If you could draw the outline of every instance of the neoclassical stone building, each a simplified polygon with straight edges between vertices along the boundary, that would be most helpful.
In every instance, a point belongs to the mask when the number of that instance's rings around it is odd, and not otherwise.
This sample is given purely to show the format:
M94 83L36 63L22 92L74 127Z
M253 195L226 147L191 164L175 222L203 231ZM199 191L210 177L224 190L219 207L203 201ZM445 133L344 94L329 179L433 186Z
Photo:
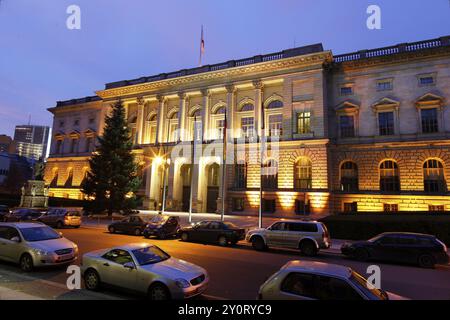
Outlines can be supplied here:
M335 56L320 44L287 50L281 52L132 80L109 83L93 97L61 102L49 110L54 116L52 147L46 170L46 181L51 187L51 196L83 199L79 187L89 167L88 160L95 147L96 137L102 133L104 118L113 102L121 100L125 105L143 181L140 193L144 198L144 209L159 209L164 201L167 210L189 211L191 197L193 212L221 212L224 203L227 214L258 213L261 183L263 188L263 212L279 216L292 216L306 213L323 214L346 211L368 212L425 211L450 211L450 194L446 185L450 171L450 36L437 39ZM224 144L227 151L225 168L222 157ZM261 143L265 146L266 152L261 153Z

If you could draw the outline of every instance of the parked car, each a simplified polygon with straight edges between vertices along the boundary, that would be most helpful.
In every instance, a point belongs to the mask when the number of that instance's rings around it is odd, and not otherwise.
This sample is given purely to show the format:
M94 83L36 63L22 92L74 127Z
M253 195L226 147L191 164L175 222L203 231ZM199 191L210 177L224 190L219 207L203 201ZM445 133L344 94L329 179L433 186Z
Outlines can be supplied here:
M5 222L25 222L36 221L42 216L41 212L36 210L24 208L20 209L15 209L11 214L7 215L4 219Z
M361 261L374 260L393 262L414 264L424 268L433 268L437 264L448 264L449 258L446 245L442 242L432 235L409 233L383 233L367 241L361 241L353 243L344 243L341 248L341 252L345 255Z
M108 227L108 231L111 233L121 233L132 234L137 236L141 236L149 221L149 218L143 216L137 215L130 215L122 220L115 222L111 223Z
M144 237L148 239L151 236L155 236L160 239L164 239L170 237L177 236L181 228L180 221L179 217L174 216L162 215L157 215L150 219L143 232Z
M277 272L273 275L260 287L258 299L263 300L405 300L406 298L378 289L373 286L362 276L350 268L343 266L325 263L309 261L290 261Z
M286 248L299 249L302 254L306 256L316 256L320 249L327 249L331 247L331 239L327 228L324 223L313 221L280 221L275 223L265 229L255 229L248 232L246 236L246 241L250 242L255 250L261 251L273 246Z
M174 258L156 246L143 243L138 244L131 244L109 249L97 251L85 254L82 259L82 273L84 277L85 287L90 290L98 290L105 284L146 295L150 300L162 300L190 298L202 294L206 289L209 282L209 277L205 269L185 261Z
M23 271L30 272L36 267L40 267L64 265L70 264L76 260L78 255L78 248L76 244L63 237L62 235L51 228L40 223L0 223L0 259L9 262L18 263Z
M51 208L39 218L38 221L59 229L66 227L70 227L79 228L81 225L82 220L81 216L81 212L77 209L63 208Z
M222 246L226 246L230 244L234 245L241 240L244 240L246 230L238 227L232 223L228 222L208 221L202 221L194 225L180 229L181 240L184 241L203 242L208 243L217 243Z
M4 205L0 205L0 222L4 221L5 217L10 214L10 210L9 207Z

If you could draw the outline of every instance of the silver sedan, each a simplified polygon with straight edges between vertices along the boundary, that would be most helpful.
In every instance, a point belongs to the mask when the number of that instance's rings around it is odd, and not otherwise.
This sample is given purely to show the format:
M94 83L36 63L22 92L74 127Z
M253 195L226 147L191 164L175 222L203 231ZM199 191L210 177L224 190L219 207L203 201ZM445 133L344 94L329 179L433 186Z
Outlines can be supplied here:
M188 262L174 258L156 246L144 243L126 245L109 249L96 251L85 254L82 259L82 271L86 288L90 290L98 290L104 284L147 295L150 300L165 300L174 299L179 300L193 297L202 294L207 288L209 281L209 277L205 269Z

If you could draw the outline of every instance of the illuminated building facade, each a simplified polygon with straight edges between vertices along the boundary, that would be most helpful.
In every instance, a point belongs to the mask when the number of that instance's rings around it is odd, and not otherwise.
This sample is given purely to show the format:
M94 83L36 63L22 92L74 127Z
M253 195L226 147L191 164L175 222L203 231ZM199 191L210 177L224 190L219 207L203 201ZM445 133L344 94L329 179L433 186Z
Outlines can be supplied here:
M223 202L228 214L257 214L259 207L259 193L261 182L263 187L263 211L277 216L291 216L309 213L318 215L344 211L351 212L439 211L450 210L450 194L447 187L447 179L450 173L450 111L448 105L450 94L450 37L335 56L318 44L250 58L132 80L110 83L94 97L61 102L49 110L54 114L52 145L46 171L46 181L51 187L51 195L82 199L79 187L88 169L88 159L95 147L95 137L101 134L104 117L112 103L120 99L125 105L143 181L140 193L144 198L144 209L159 210L165 193L167 210L188 211L191 197L193 212L221 212ZM224 171L222 159L225 130L227 157ZM191 166L191 156L195 148L195 165ZM261 158L261 141L267 150Z

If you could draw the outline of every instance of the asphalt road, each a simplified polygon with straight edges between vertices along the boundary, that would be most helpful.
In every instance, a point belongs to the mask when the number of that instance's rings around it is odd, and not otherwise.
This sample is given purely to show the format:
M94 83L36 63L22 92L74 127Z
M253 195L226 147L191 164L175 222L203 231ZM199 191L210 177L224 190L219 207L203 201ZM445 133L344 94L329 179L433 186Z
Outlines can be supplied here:
M335 252L323 252L317 257L313 259L300 256L296 251L277 249L272 249L267 252L257 252L245 244L240 244L236 247L224 248L218 246L193 243L185 243L178 240L147 240L141 237L113 234L98 229L83 227L82 228L61 230L64 236L78 244L81 254L94 250L106 248L128 243L145 242L157 245L173 256L200 265L208 271L211 278L210 285L203 298L210 299L255 299L260 285L272 274L288 261L302 259L319 261L349 266L365 276L368 265L377 264L381 269L381 284L383 289L413 299L441 299L450 300L450 266L439 266L434 270L421 269L413 266L404 266L374 263L363 263L349 260ZM122 299L135 298L126 294L108 289L98 293L92 293L85 290L71 292L64 287L68 276L65 268L49 269L42 269L30 274L24 274L16 267L10 264L0 263L0 286L9 288L47 299Z

